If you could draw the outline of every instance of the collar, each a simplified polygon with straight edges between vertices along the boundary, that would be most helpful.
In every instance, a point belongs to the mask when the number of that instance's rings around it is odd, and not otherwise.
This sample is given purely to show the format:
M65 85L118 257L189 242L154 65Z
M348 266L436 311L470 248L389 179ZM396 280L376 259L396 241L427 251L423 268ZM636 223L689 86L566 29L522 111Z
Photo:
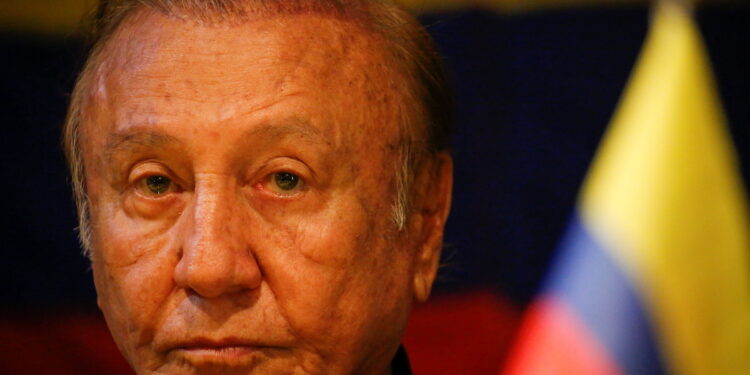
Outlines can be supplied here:
M412 374L408 357L406 352L403 346L400 346L394 358L391 363L391 371L392 375L410 375Z

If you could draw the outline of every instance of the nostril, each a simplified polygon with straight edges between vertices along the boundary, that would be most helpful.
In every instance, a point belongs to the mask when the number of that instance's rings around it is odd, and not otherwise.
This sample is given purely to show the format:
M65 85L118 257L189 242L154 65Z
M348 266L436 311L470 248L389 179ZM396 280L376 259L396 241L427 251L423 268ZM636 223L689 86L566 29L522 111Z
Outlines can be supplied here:
M227 292L232 286L232 270L220 262L216 262L214 258L210 260L205 257L197 256L196 252L189 251L183 251L183 256L180 260L175 269L175 273L174 278L177 285L185 289L191 290L200 295L207 298L213 298Z
M226 294L234 293L244 290L251 290L260 287L262 280L261 270L252 251L246 249L237 251L238 247L216 246L205 246L205 242L196 246L184 247L174 270L174 280L176 285L187 290L192 290L198 295L208 298L214 298Z

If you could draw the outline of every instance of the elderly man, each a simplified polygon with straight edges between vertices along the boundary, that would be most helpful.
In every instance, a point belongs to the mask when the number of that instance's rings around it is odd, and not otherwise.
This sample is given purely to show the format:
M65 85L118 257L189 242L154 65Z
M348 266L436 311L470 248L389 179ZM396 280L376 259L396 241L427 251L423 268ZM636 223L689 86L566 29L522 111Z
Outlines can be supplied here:
M109 0L98 6L93 50L75 87L64 135L79 210L81 242L91 259L99 305L120 350L138 374L387 374L410 373L400 343L412 305L428 298L438 265L443 231L450 205L452 162L447 150L449 102L439 64L424 30L400 8L382 1L325 0Z

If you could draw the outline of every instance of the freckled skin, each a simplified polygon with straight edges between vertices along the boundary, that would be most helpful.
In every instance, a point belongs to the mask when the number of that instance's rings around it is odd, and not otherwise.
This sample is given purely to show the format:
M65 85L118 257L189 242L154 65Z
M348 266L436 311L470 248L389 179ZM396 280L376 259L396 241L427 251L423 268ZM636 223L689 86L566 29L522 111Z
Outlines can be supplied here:
M402 81L380 53L382 42L351 23L311 15L265 17L234 26L202 26L141 10L125 21L106 48L82 115L82 139L93 232L93 271L99 304L120 350L138 374L387 374L413 302L426 299L435 274L450 200L450 159L443 155L422 178L416 210L404 232L397 232L390 218L397 156L389 146L399 141L397 103L406 95L393 89ZM218 343L230 339L255 349L239 357L188 355L178 349L196 339ZM278 171L298 174L303 186L288 197L274 193L269 177ZM151 175L164 175L172 181L171 190L154 197L147 194L138 182Z

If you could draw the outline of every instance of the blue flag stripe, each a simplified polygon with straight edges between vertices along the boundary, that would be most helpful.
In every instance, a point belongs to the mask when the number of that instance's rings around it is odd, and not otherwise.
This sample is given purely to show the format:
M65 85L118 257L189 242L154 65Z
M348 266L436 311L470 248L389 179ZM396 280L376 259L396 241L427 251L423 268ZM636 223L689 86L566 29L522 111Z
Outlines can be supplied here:
M583 226L579 217L575 214L558 252L558 257L545 286L545 293L551 293L567 303L606 349L619 366L623 374L634 375L659 375L667 373L661 359L648 317L643 307L642 301L628 277L609 255Z

